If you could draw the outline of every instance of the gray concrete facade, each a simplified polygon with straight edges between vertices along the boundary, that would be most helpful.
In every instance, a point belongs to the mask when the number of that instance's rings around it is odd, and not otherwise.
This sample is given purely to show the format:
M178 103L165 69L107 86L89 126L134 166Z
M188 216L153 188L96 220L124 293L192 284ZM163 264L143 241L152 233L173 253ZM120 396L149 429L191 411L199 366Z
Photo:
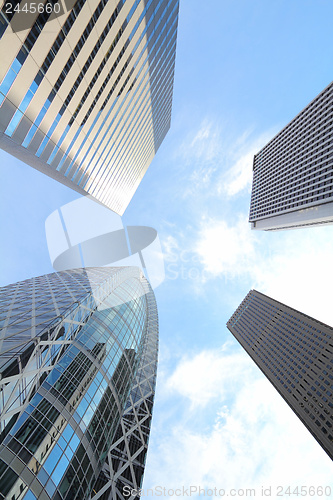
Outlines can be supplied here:
M228 321L227 326L230 331L298 417L329 456L333 460L333 398L332 394L333 376L333 328L267 296L255 290L251 290Z
M260 151L254 156L253 167L253 180L249 220L252 229L263 230L276 230L298 228L309 226L333 223L333 83L331 83Z

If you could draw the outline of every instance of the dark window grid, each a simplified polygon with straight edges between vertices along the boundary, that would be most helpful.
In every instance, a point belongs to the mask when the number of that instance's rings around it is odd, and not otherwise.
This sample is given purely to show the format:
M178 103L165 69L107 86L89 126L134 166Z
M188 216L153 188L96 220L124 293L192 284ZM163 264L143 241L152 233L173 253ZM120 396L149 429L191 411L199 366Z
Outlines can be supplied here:
M66 176L71 169L72 169L72 165L73 165L75 161L75 157L74 160L73 159L70 165L67 169L65 174ZM74 144L74 142L70 147L70 149L67 149L66 153L65 154L67 157L70 150L71 150ZM76 175L78 171L78 169L77 170L71 175ZM79 128L77 133L81 130ZM79 168L81 167L77 167Z
M4 494L5 495L7 495L19 477L13 470L13 469L6 464L6 463L1 460L1 465L3 470L0 471L1 479L0 478L1 486L1 498L5 498Z
M121 90L123 90L128 83L132 75L132 71L127 77L124 82L122 87ZM117 164L119 164L119 158L121 158L121 152L122 151L118 150L113 153L117 155ZM105 161L109 161L111 160L107 160L107 154L108 156L111 152L111 150L109 150L102 163L101 167L102 169ZM103 192L103 181L104 183L103 176L102 176L100 180L100 188ZM104 167L104 172L108 169L108 165ZM127 141L129 141L132 139L129 137L127 137ZM126 148L126 144L124 144L122 149Z
M287 136L289 132L285 129L284 129L273 139L272 140L268 145L263 148L259 154L261 154L262 155L264 150L269 151L270 149L274 149L274 146L278 143L282 141L283 141L285 133ZM295 124L300 121L300 116L298 116L286 127L290 127L289 128ZM300 127L303 125L304 127L304 121L308 120L306 115L305 119L306 120L302 119L298 126ZM320 110L319 108L319 112L320 114ZM313 123L313 118L312 121Z
M289 208L288 205L297 203L302 205L311 203L317 199L321 199L315 197L320 197L322 193L326 193L328 196L332 191L333 184L332 186L327 186L324 188L320 188L314 189L310 192L303 193L303 190L299 191L292 195L277 198L282 201L278 201L274 198L271 202L263 200L260 205L260 208L255 209L260 212L271 209L276 208Z
M28 35L23 43L23 46L19 53L17 57L21 62L22 65L23 63L32 49L40 34L42 30L52 14L53 10L48 14L44 8L44 11L38 15L38 16ZM47 0L45 5L50 5L54 6L59 0Z
M318 201L324 198L328 198L332 197L332 193L331 189L326 189L315 192L310 198L300 197L296 199L292 199L287 202L282 204L282 202L272 205L267 204L269 203L264 203L261 209L257 208L255 214L256 217L260 216L267 215L274 213L283 211L294 208L298 206L304 205L309 206L316 205ZM253 211L250 212L251 217L253 217ZM325 194L319 194L325 191L327 191Z
M145 123L141 124L141 135L133 138L135 138L137 147L134 153L141 153L142 163L146 162L146 157L150 154L153 148L154 144L153 127L150 121L149 110L149 106L146 111L146 119ZM130 155L133 155L132 161L134 166L139 165L140 161L140 155L133 154L129 151L128 147L126 153L128 158L124 157L120 158L118 155L118 164L124 163L128 164ZM121 181L121 172L122 171L118 170L118 174L116 180ZM146 146L144 150L140 151L140 145L145 144ZM150 139L148 143L147 136L150 132ZM136 177L136 173L134 170L133 174L134 180ZM137 134L139 130L135 130L135 134ZM145 154L145 150L147 151Z
M300 150L301 152L300 141L304 147L302 148L306 147L310 150L316 149L321 146L317 145L313 146L314 141L310 141L311 137L311 130L310 132L309 130L306 143L305 139L299 141L296 148L292 145L288 144L282 144L281 147L270 153L264 160L255 158L254 170L269 171L272 163L277 157L282 161L283 159L295 157ZM314 131L312 133L315 137Z
M308 186L314 185L321 181L325 178L331 178L330 174L323 175L326 173L329 163L327 162L325 157L323 157L315 170L315 174L311 174L311 172L304 173L302 177L297 180L297 188L304 188ZM273 183L269 185L267 182L262 183L259 189L254 185L253 193L253 197L257 197L261 198L264 196L270 196L275 193L279 193L286 192L291 183L281 177L280 181L275 179ZM254 182L258 183L257 178ZM316 178L313 180L314 176Z
M312 137L310 132L307 133L300 144L299 142L296 149L294 146L288 148L288 145L284 144L281 148L273 153L272 153L263 163L261 159L258 163L255 158L255 171L259 169L262 173L266 172L270 173L272 163L274 164L277 157L280 162L288 158L292 158L299 155L303 152L309 155L310 153L313 154L318 150L322 149L323 147L322 141L318 142L318 135L316 132L312 132ZM322 129L326 131L326 140L329 140L330 132L331 132L330 123L325 122Z
M137 148L136 150L139 154L137 158L137 163L135 163L134 158L131 159L132 179L134 175L136 178L136 173L133 169L134 166L137 166L137 170L140 171L142 167L146 162L149 155L153 151L153 147L154 143L152 133L150 139L147 136L147 132L153 132L151 127L147 130L145 135L145 129L141 128L140 133L140 140L141 144L144 144L144 148L139 149Z
M254 215L253 216L251 212L251 218L256 217L256 218L273 214L278 213L283 213L287 210L293 209L303 205L308 206L309 206L309 201L305 200L293 203L292 202L287 204L283 206L283 211L279 208L272 208L268 210L257 210L256 214ZM332 198L332 197L331 193L327 193L324 195L314 196L311 200L311 206L314 206L318 204L317 202L324 198Z
M293 193L287 192L272 196L263 196L258 199L254 204L253 202L252 210L257 209L262 209L275 208L285 206L289 203L298 202L307 203L311 203L313 197L325 192L330 192L332 188L332 185L326 185L325 181L324 186L323 187L319 181L317 186L312 188L298 189ZM328 180L326 184L330 184Z
M324 155L317 161L317 166L313 163L309 165L309 169L298 176L298 172L293 171L287 176L279 176L278 174L270 179L262 179L255 176L252 194L253 197L268 195L271 193L278 193L287 189L291 184L293 182L297 181L297 185L304 187L312 184L316 181L311 180L315 177L317 180L320 175L327 171L328 165L326 155ZM311 169L312 165L316 168ZM327 177L331 177L328 173Z
M83 7L87 0L78 0L72 9L66 21L56 39L48 54L45 59L41 67L42 74L45 74L50 66L63 43L70 30Z
M110 98L113 93L123 74L122 72L117 78L109 93L107 98L106 101ZM80 171L81 167L79 166L72 175L73 180ZM88 116L87 116L89 112L91 113L97 101L91 107L86 116L88 119ZM70 166L71 167L68 167L67 171L72 168L73 162L76 160L73 160ZM83 178L84 174L84 172L81 177L81 179ZM123 71L124 72L126 68L124 66ZM85 120L83 120L82 125L84 121Z
M57 93L74 63L91 32L103 10L108 1L109 0L102 0L99 4L80 38L67 61L63 69L54 86L54 89ZM122 1L118 3L118 4L111 17L94 47L91 53L93 58L97 53L107 35L119 13L121 9L122 5Z
M291 180L298 180L298 184L302 186L302 183L311 181L313 172L316 175L321 174L325 169L327 161L327 151L323 151L320 158L315 162L313 158L312 163L308 164L306 170L304 166L305 164L301 162L297 170L293 169L290 171L286 171L282 173L277 172L273 172L267 179L261 175L258 171L254 174L254 179L253 194L255 194L258 189L262 192L274 192L284 187L289 185ZM314 158L318 158L317 154ZM258 188L255 184L259 184Z
M120 38L122 33L122 29L120 29L108 50L98 69L88 85L87 89L81 98L80 103L73 115L73 119L75 119L81 108L91 91L107 62L118 42ZM86 63L74 84L72 89L68 95L64 102L65 106L67 107L73 97L83 78L93 59L93 56L90 61L91 54ZM110 71L114 71L115 67L118 63L126 48L128 44L128 41L126 41L125 45L122 49L117 59L117 64L113 65Z
M96 9L91 19L79 40L63 69L54 86L48 99L50 101L50 97L54 95L54 92L59 90L62 84L70 70L74 62L82 48L94 26L97 20L101 14L108 0L102 0ZM123 3L123 0L121 0L118 4L109 21L107 25L108 29L105 28L98 42L93 50L98 50L101 45L101 40L104 40L105 36L106 36L108 31L114 22L119 13ZM62 115L65 110L65 106L63 105L59 113ZM47 0L54 3L59 0Z
M9 25L15 14L15 7L16 7L20 4L21 0L6 0L1 10L0 14L2 18L0 22L0 27L1 25L0 32L0 39L1 39L8 25ZM11 7L11 12L7 13L6 10L7 10L5 6L9 4L11 4L12 8Z
M41 421L46 415L52 424L57 419L59 415L59 413L48 400L44 399L37 405L36 409L32 412L32 416L38 421Z
M88 111L87 112L80 125L80 127L83 127L96 105L99 99L112 76L120 61L123 54L124 54L125 50L119 54L117 59L113 65L109 73L102 84ZM126 61L114 83L109 93L109 98L110 98L119 82L126 69L127 68L132 57L131 53L129 57ZM71 121L75 119L77 115L80 110L83 103L81 102L76 112L75 112Z
M329 152L330 148L320 150L317 150L311 153L311 160L306 162L302 159L296 161L292 161L288 168L285 170L273 170L271 164L269 172L265 173L261 171L257 170L254 173L254 188L257 183L261 188L268 183L274 185L284 183L284 185L289 185L288 179L292 180L297 179L301 180L308 177L312 173L316 173L322 169L324 165L319 165L323 160L327 160L331 155ZM277 166L279 164L278 159L272 164Z
M99 111L102 111L113 94L115 89L119 82L127 67L132 56L131 54L128 60L127 60L110 90L108 95L104 101L102 106ZM83 120L82 121L80 126L83 126L85 124L94 108L100 96L105 88L107 84L110 79L109 75L104 81L97 95L85 116Z
M298 147L300 142L309 144L310 140L316 137L320 136L320 134L326 130L330 123L331 117L323 117L321 123L317 123L315 128L313 125L314 121L313 120L308 122L309 125L303 124L303 130L294 137L286 137L278 144L274 147L272 151L268 149L263 156L259 157L255 156L255 163L261 165L263 161L267 163L268 160L277 154L277 152L286 152L286 147L290 147L293 151L297 138L297 145ZM313 139L310 144L313 144Z
M36 421L30 416L20 429L15 433L15 439L22 445L32 453L36 451L39 443L49 435L50 426L47 430L41 423Z

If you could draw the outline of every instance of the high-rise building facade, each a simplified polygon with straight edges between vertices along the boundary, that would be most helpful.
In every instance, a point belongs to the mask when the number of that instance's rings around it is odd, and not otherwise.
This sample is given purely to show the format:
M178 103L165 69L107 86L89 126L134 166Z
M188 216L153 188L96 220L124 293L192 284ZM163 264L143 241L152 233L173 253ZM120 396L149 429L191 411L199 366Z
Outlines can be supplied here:
M330 457L333 458L333 328L269 297L252 289L228 321L227 327L264 374Z
M333 82L307 106L263 148L254 156L253 167L253 180L249 220L253 229L266 230L278 230L333 223Z
M0 50L2 62L0 72L0 146L18 158L82 194L88 194L119 214L123 213L139 184L170 126L176 45L179 0L52 0L31 5L28 1L25 11L19 0L4 2L0 15Z
M33 500L38 499L122 499L124 487L140 489L148 444L156 377L158 345L158 322L155 298L150 286L138 268L87 268L50 274L4 287L0 291L1 318L0 371L0 423L1 427L0 448L0 498Z

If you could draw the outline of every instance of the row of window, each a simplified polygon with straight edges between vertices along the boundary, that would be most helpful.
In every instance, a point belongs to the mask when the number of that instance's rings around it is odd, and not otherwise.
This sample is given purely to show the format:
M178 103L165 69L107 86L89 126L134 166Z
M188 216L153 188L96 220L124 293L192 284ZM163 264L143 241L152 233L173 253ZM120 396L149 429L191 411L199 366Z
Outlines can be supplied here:
M96 179L95 173L91 171L90 165L93 160L95 164L95 169L98 168L95 156L103 141L108 137L108 142L103 146L103 150L101 154L102 156L104 151L106 151L107 145L111 140L111 136L109 132L110 128L117 118L118 115L121 110L121 107L119 107L117 112L112 115L113 107L111 106L104 120L96 134L95 137L90 137L90 146L82 160L83 163L86 157L92 149L105 123L109 116L112 116L112 119L107 129L103 131L104 134L100 141L99 146L97 146L96 151L87 165L85 170L90 169L90 178ZM123 111L123 116L132 104L136 94L134 92L130 96L127 92L127 96L129 96L128 100L126 107ZM82 145L77 152L76 156L68 168L65 174L73 178L74 180L75 176L70 170L78 154L80 153ZM154 81L154 75L152 75L151 80L146 82L145 87L148 92L152 85ZM79 184L82 183L82 179L84 179L84 172L81 172L81 177L79 180ZM140 66L138 76L144 67L142 62ZM138 94L140 88L138 81L136 89L136 93ZM114 136L114 132L113 130L112 141L113 144L114 140L117 144L116 138ZM158 52L155 57L164 57L164 55ZM107 100L112 92L114 87L113 87L110 92L106 99ZM148 66L144 74L147 75L149 70ZM132 105L132 113L135 111ZM140 81L143 82L144 75ZM172 23L172 28L176 24ZM173 50L173 45L169 50ZM141 53L144 54L144 49ZM154 43L158 43L158 39L157 41ZM130 121L128 119L126 123ZM129 136L126 137L129 139ZM111 153L111 150L108 152ZM159 76L158 74L155 76ZM123 102L125 103L125 99ZM95 120L99 118L97 117Z
M291 185L297 185L302 186L305 182L312 183L325 172L330 172L329 168L325 168L326 163L333 155L328 148L328 151L316 152L310 161L297 160L297 166L295 166L295 161L290 165L279 166L276 170L272 169L264 176L261 171L259 172L254 172L253 183L253 196L260 192L273 193L282 190Z
M140 82L137 79L136 94L138 94L140 90L140 86L148 74L150 75L150 79L146 81L145 86L141 91L141 93L137 99L137 103L143 102L143 99L150 98L151 92L154 88L155 82L157 82L156 87L159 88L158 81L163 79L163 73L157 72L155 67L151 73L147 65ZM135 92L129 98L126 107L123 112L123 116L131 106L131 113L136 115L133 122L128 118L126 122L127 131L131 126L133 130L134 123L140 119L140 115L133 106L132 104L135 98ZM109 137L99 158L102 159L103 152L106 150L111 141L111 135L109 132L110 128L117 118L117 116L121 109L120 107L114 115L98 147L99 148L103 141L107 136ZM105 174L107 171L108 163L103 166L107 159L104 159L102 164L98 165L98 161L95 160L95 166L93 171L90 171L90 177L97 179L96 175L101 175L96 172L98 168L102 173L102 167ZM155 57L165 58L165 51L172 53L175 47L174 43L169 46L169 42L162 53L160 53L161 47L159 45L159 49ZM131 136L125 130L123 137L120 141L122 141L122 149L125 150L126 144L124 141L126 136L127 141L131 140ZM138 77L145 67L142 63L136 78ZM94 160L94 155L86 167L86 169L89 169L91 161ZM96 135L92 140L91 148L97 137ZM105 120L110 116L112 108L111 108ZM109 157L113 152L111 148L108 153ZM79 183L85 188L85 184L82 183L80 178ZM115 159L111 156L109 162ZM114 175L114 170L108 174ZM115 129L112 135L114 141L114 135ZM125 165L129 166L128 160ZM161 102L162 100L162 95L160 94ZM174 26L175 20L171 25ZM123 129L126 127L124 122ZM142 140L141 142L141 150L142 148ZM143 94L144 90L147 93ZM101 187L104 184L100 183ZM117 139L119 140L119 135ZM94 189L96 190L98 186Z
M305 108L280 132L255 156L262 158L271 152L275 154L274 150L280 147L280 144L284 142L287 138L296 134L302 134L307 126L310 127L319 125L321 119L326 117L333 95L333 85L331 84L320 94Z
M89 148L87 152L83 158L80 163L83 164L87 156L91 150L103 126L110 114L113 109L113 107L116 103L116 100L110 108L108 113L94 138L90 138L91 143ZM75 173L71 172L71 169L79 154L83 147L86 140L84 140L79 148L77 152L66 171L65 175L69 177L73 180L79 171L76 167ZM127 64L125 66L117 78L104 101L100 109L99 113L105 108L106 104L109 100L122 76L126 68ZM137 28L143 17L147 8L148 8L150 4L149 1L144 10L132 32L132 35ZM83 125L86 121L97 102L97 97L93 104L88 111L81 125ZM95 124L101 115L98 113L88 132L85 137L89 136ZM90 167L90 161L85 167L85 172L81 172L81 177L78 182L79 186L83 178L84 174ZM114 122L121 107L120 105L117 113L114 116L111 123L105 133L103 138L108 134L111 124ZM136 66L144 54L145 48L143 48L140 54L137 59L136 63L134 63L133 68ZM125 86L129 82L130 74L126 79L123 85L118 93L118 98ZM80 132L80 128L66 152L66 156L69 152L70 148L72 148L79 132ZM158 5L155 10L147 24L148 25L152 20L154 16L159 5ZM146 26L140 36L139 40L141 40L148 26ZM147 58L145 62L141 62L141 67L139 73L140 73L144 65L147 60ZM64 157L58 166L57 169L59 169L64 161ZM132 102L135 95L135 93L133 93L132 99L129 101ZM117 144L117 140L114 137L113 142ZM153 45L157 45L158 40L157 39ZM125 113L130 103L129 103L126 108L123 114ZM165 26L168 22L163 20ZM146 44L148 47L149 40ZM156 58L157 54L153 57Z
M43 464L43 468L32 469L50 496L54 493L57 485L61 480L60 489L61 493L71 499L78 495L85 496L95 479L94 471L103 464L106 451L111 444L115 423L119 421L119 409L106 382L97 370L93 359L99 360L111 382L118 392L120 404L123 406L128 396L131 381L135 371L136 355L132 346L135 339L139 341L145 326L146 300L144 296L127 304L122 304L115 308L95 312L77 336L75 340L85 346L83 351L72 344L41 386L50 392L50 396L36 394L23 415L11 431L11 436L6 441L8 446L31 468L30 462L33 454L37 461L33 459L34 464ZM90 443L98 459L94 468L89 455L81 444L77 450L80 441L76 434L72 437L76 426L74 421L64 429L64 414L57 409L59 404L64 406L72 413L74 409L73 417ZM136 278L119 287L117 296L125 298L138 290L141 286ZM8 481L12 469L7 469L1 481ZM118 346L122 342L125 349L121 358ZM58 401L58 406L54 401L55 396ZM67 436L67 430L71 432L71 436ZM108 357L111 363L105 363ZM115 335L117 340L112 340Z
M331 178L330 169L327 165L331 164L330 158L333 156L333 152L331 153L318 155L318 159L311 162L301 162L299 165L299 170L284 168L286 167L280 168L275 176L273 171L269 179L263 179L259 171L254 173L252 198L259 197L257 195L271 197L274 193L285 192L286 188L291 186L298 187L302 187L306 185L313 185L321 178L325 172L329 172L328 178Z

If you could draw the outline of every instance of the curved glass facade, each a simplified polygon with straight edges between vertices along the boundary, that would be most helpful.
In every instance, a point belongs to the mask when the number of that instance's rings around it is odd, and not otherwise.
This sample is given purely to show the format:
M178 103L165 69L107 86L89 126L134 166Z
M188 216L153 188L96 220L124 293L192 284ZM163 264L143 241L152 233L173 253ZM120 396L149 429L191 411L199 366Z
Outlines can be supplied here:
M124 419L133 401L133 392L147 364L154 368L147 376L151 401L154 393L156 372L158 327L156 306L151 289L140 271L135 268L94 268L86 270L66 271L12 285L3 296L12 291L12 306L16 303L17 289L21 290L20 314L13 315L4 308L3 317L7 313L6 324L19 325L20 316L30 317L30 328L14 335L3 328L3 336L6 340L2 369L1 390L3 410L1 415L2 429L0 453L0 498L18 499L49 498L61 499L88 498L96 493L96 485L110 459L110 451ZM33 337L33 324L38 317L36 309L31 309L31 289L41 291L40 279L44 280L44 287L52 291L52 282L57 287L60 278L67 284L62 289L67 292L57 298L61 308L61 299L72 295L72 303L61 316L57 315L46 328ZM60 312L54 295L50 294L44 302L41 317ZM20 399L3 395L9 384L20 394ZM12 337L16 343L9 360L8 343ZM155 363L148 363L147 353L153 349ZM30 359L24 367L21 361L24 356ZM141 392L139 400L149 394ZM27 291L25 304L23 290ZM13 374L13 366L18 373ZM24 302L28 313L24 309Z
M103 499L128 499L128 492L132 490L139 491L142 482L148 443L154 398L156 380L158 349L158 321L156 304L154 294L147 289L146 297L149 314L147 319L148 323L145 332L146 337L143 343L143 350L138 369L122 418L116 432L105 463L98 479L94 486L91 496L92 500Z

